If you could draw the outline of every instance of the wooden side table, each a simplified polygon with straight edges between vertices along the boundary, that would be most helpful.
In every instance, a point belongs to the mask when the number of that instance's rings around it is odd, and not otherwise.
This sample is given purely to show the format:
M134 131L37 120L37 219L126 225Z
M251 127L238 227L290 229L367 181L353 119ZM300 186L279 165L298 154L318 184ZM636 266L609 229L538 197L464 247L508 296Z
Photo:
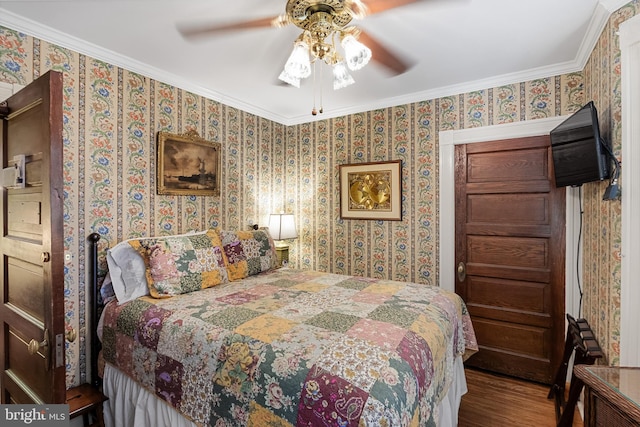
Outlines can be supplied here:
M574 374L584 382L585 389L584 412L584 427L598 426L615 427L640 426L640 368L613 367L578 365L574 367Z
M87 383L67 390L66 397L66 402L69 406L69 410L70 420L82 415L83 417L83 426L104 427L103 412L103 402L108 399L101 391ZM90 425L90 415L93 415L93 421Z

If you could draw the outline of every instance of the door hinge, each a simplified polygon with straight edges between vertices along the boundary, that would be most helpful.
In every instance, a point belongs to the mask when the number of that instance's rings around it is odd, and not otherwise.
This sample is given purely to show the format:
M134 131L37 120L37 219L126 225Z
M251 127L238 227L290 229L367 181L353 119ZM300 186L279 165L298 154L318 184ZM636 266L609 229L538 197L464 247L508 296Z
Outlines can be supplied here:
M6 118L9 114L10 110L6 101L2 101L4 102L0 102L0 118Z

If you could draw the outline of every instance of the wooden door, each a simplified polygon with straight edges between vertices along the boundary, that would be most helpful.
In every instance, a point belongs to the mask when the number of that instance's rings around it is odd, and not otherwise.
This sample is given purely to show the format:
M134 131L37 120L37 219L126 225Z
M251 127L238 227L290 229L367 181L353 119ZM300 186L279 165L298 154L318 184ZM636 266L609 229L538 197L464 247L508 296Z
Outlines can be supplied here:
M550 384L562 357L564 334L565 191L554 187L549 136L534 137L456 146L456 264L459 272L456 289L468 306L481 350L467 361L469 365L501 373Z
M63 245L62 130L62 74L50 71L8 99L2 109L2 146L0 162L3 168L10 166L15 155L25 155L26 168L24 189L3 187L0 213L3 228L0 237L0 277L2 281L0 308L0 359L3 363L1 403L39 404L48 403L57 404L65 402L64 323Z

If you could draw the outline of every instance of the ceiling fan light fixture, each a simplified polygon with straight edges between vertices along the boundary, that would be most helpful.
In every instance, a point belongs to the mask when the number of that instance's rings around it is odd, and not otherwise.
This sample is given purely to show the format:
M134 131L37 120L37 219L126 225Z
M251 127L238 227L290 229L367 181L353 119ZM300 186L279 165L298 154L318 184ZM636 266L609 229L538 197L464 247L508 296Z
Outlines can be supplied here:
M346 9L350 11L351 16L356 19L363 19L368 13L368 9L366 5L360 0L348 0L347 3Z
M297 88L301 87L300 86L300 78L296 78L292 76L285 70L283 70L279 76L278 79Z
M356 82L348 72L361 69L372 59L387 67L396 74L403 74L410 67L370 36L350 23L354 20L362 19L370 14L375 14L391 9L417 2L416 0L286 0L285 12L278 16L264 17L217 25L210 25L179 29L184 37L194 37L226 31L270 27L280 28L292 25L303 31L294 42L293 49L278 78L285 83L300 88L302 80L313 75L314 107L311 114L317 114L315 107L315 99L316 85L320 85L320 96L322 90L324 65L331 67L334 75L334 89L340 89ZM316 64L321 64L320 75L316 84ZM364 40L370 48L358 40ZM322 113L322 104L318 110Z
M354 71L363 68L370 60L372 56L372 53L370 49L362 43L357 40L353 35L349 34L341 38L341 44L345 53L345 60L349 69Z
M311 74L311 65L309 57L309 47L307 43L301 40L295 42L292 52L285 65L284 70L288 75L298 80L309 77Z
M333 85L334 91L348 86L355 83L354 79L349 73L346 65L344 61L336 63L333 67L334 82Z

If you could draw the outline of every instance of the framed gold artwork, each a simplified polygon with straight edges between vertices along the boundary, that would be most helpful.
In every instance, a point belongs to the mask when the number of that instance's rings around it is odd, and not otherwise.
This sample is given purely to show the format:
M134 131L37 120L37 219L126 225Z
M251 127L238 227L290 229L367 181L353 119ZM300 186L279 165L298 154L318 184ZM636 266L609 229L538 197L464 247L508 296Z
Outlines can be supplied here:
M340 165L339 169L340 185L340 218L347 219L393 220L398 221L402 219L402 160L391 161Z
M194 131L190 131L184 134L173 134L165 132L158 132L157 187L158 194L168 195L220 196L221 144L204 140Z

